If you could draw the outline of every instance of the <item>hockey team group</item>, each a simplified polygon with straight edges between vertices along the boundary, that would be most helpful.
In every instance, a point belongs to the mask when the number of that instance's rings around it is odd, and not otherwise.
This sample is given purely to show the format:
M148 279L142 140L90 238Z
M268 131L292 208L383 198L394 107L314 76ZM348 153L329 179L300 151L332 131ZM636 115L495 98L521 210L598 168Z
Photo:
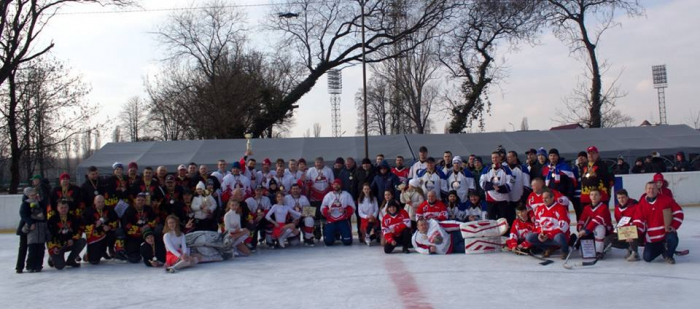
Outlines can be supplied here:
M308 167L305 159L277 160L264 159L259 171L250 151L230 165L224 160L219 160L216 171L210 173L206 165L180 165L175 173L169 173L165 167L139 169L137 163L113 163L113 175L100 176L96 167L90 167L81 186L73 185L67 172L61 175L58 186L51 188L48 181L37 175L32 178L32 186L25 188L17 231L20 241L16 272L41 272L47 250L49 267L79 267L82 261L98 265L102 259L114 259L164 268L169 273L202 262L222 261L238 256L248 256L260 246L269 249L300 245L315 246L320 240L327 246L353 244L353 218L359 241L369 246L377 242L388 255L398 247L405 253L433 254L510 252L531 256L549 263L548 258L557 251L568 261L574 249L581 251L581 256L597 262L612 248L626 250L625 260L650 262L661 256L668 264L674 264L683 212L659 172L646 185L644 194L637 200L630 197L625 189L612 190L614 179L609 167L600 159L598 149L592 146L579 153L573 164L565 162L556 149L528 150L525 164L521 163L517 153L500 147L491 154L491 164L484 166L482 158L472 155L465 160L446 150L439 162L429 156L427 147L420 147L419 158L410 166L404 165L404 158L399 156L391 168L382 154L373 162L365 157L358 165L353 158L338 158L330 168L320 156ZM573 233L569 212L575 210L576 221ZM615 204L613 215L608 206ZM639 246L645 248L640 257Z

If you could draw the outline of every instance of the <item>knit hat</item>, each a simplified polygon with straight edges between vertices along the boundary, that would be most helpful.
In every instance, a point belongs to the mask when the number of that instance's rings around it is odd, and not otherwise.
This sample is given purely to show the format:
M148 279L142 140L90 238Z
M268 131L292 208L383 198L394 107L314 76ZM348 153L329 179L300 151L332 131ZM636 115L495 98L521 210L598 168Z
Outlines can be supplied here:
M524 153L526 154L535 154L538 152L533 148L529 149L529 150Z
M483 164L483 160L480 156L476 156L474 159L474 161L478 161L478 162Z
M235 168L240 169L241 167L240 162L236 162L238 161L234 162L233 162L231 167L232 169Z
M369 164L371 165L372 163L370 159L368 158L363 158L362 161L361 165L362 164Z
M200 180L196 186L196 189L200 189L204 190L206 188L205 184L201 181Z
M338 178L337 178L333 181L333 185L337 184L342 186L342 180Z
M410 185L408 186L416 187L420 187L420 180L416 178L411 179L408 183Z
M42 179L41 175L37 174L33 176L32 177L30 180L34 180L36 179L40 180Z
M26 187L25 189L24 187L23 193L24 195L29 196L31 194L35 194L36 192L36 190L32 187Z
M452 162L453 164L457 162L462 163L463 163L463 162L460 156L455 156L452 160Z
M560 157L558 149L554 148L550 149L549 152L550 156L552 154L556 154L558 158L559 157Z
M303 158L301 158L297 160L299 162L297 163L302 163L306 164L307 163L305 159Z
M59 180L63 180L65 179L70 180L70 175L67 173L66 172L62 173L59 177Z
M386 168L388 171L390 168L388 162L386 160L382 160L382 161L379 166L381 170L381 168Z
M263 160L263 164L271 165L271 160L268 158L266 158Z
M154 236L154 234L153 230L149 227L145 227L142 232L142 235L144 240L149 236Z
M121 162L114 162L112 166L113 170L118 168L122 168L122 170L124 166L123 165Z
M545 156L546 158L547 154L546 150L542 147L541 147L537 150L537 154L538 156L542 155L540 156Z
M343 164L344 166L345 162L344 158L340 157L339 157L335 160L335 164Z
M178 170L187 170L187 168L184 164L180 164L178 167Z
M130 162L128 165L128 169L129 169L133 168L138 169L138 166L136 162Z
M583 151L582 151L578 153L577 157L587 157L587 153Z
M664 180L664 178L662 174L660 173L656 173L653 177L653 181L655 182L659 182L659 181L663 182Z

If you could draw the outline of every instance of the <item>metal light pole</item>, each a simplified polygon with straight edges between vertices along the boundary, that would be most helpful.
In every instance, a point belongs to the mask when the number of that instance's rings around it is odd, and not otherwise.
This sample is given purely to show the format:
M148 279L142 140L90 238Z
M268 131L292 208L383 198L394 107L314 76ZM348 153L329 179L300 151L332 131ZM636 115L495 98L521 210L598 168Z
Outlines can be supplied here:
M362 39L362 66L363 88L363 98L364 120L364 138L365 154L365 158L369 158L368 143L368 124L367 101L366 71L365 48L365 22L364 9L366 0L361 0L361 23L362 27L361 31Z
M658 94L658 100L659 110L660 124L663 125L669 124L667 122L666 106L665 97L665 89L668 85L666 69L666 64L662 65L658 65L652 66L653 82L654 86L657 90Z

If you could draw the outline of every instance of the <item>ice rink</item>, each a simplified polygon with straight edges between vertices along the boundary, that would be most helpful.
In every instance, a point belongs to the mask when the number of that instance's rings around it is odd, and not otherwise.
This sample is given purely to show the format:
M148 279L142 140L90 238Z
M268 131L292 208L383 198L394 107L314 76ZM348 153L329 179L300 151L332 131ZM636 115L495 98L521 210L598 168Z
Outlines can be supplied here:
M357 243L350 247L300 247L277 250L260 249L254 256L217 263L204 264L173 274L139 264L124 264L109 262L95 266L83 263L81 268L58 271L45 265L43 273L14 274L18 237L13 234L0 234L0 308L311 308L506 308L698 308L700 276L700 208L687 208L685 221L680 231L680 249L690 249L690 255L676 258L677 265L668 265L660 258L652 263L623 261L624 251L613 249L604 260L593 266L564 270L558 253L552 256L555 263L543 267L534 258L506 253L471 255L424 256L416 253L402 254L398 248L392 255L384 254L379 246L368 247ZM579 255L574 253L574 262L581 262Z

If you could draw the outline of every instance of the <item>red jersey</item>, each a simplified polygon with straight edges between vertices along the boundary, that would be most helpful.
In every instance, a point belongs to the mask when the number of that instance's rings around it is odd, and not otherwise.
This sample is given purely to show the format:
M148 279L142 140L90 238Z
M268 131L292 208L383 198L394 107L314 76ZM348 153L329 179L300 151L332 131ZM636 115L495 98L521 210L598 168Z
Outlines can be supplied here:
M403 184L407 184L408 182L409 169L405 167L404 167L401 169L400 170L395 167L391 169L391 172L396 175Z
M537 208L545 204L541 193L537 195L535 192L531 192L528 197L526 202L526 206L528 209L528 215L530 219L534 222L534 214ZM555 201L560 204L568 207L569 201L567 197L566 197L558 191L553 189L550 189L554 196Z
M535 224L529 221L525 222L518 218L516 218L512 225L509 238L506 242L507 247L514 250L518 246L519 242L525 250L531 247L531 244L526 241L525 238L529 233L535 231Z
M416 220L423 218L427 220L430 219L434 219L438 221L442 221L447 220L449 214L448 213L447 208L442 201L438 200L432 205L429 204L427 200L426 200L417 208L416 213Z
M671 204L673 220L672 219L671 226L676 230L678 230L683 222L684 218L684 214L682 209L678 203L677 203L674 199L672 204Z
M666 209L673 209L674 200L667 196L663 195L658 195L654 201L650 202L645 198L639 202L638 209L639 220L636 225L645 235L645 241L652 243L660 242L665 240L665 232L666 234L663 212Z
M411 225L410 217L406 211L402 209L393 216L388 213L383 217L382 222L382 233L385 239L388 243L392 242L403 230Z
M635 221L639 222L638 208L638 203L636 200L630 199L627 204L624 208L617 204L614 210L614 216L615 220L619 226L626 226L633 225ZM623 225L620 225L620 221L625 217L629 217L629 222Z
M592 232L596 227L601 225L605 227L608 234L613 231L611 216L611 214L606 204L600 202L595 206L589 205L585 206L577 224L577 230L581 230L584 229L588 231Z
M570 221L567 208L555 201L551 206L544 205L538 208L535 212L535 231L538 233L544 233L551 239L559 233L564 233L568 241L570 230Z

